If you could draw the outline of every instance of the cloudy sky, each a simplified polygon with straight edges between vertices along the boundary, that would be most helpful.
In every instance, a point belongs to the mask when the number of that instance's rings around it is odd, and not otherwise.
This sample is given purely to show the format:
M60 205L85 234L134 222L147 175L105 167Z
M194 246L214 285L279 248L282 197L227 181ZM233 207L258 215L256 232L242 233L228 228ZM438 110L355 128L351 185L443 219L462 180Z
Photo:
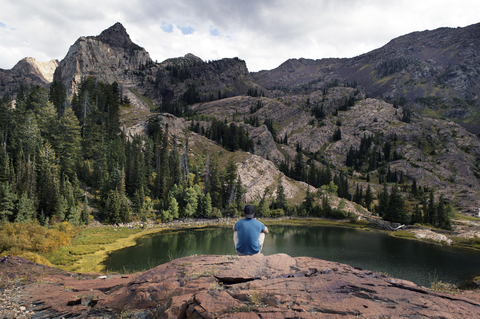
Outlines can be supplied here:
M235 57L245 60L250 71L275 68L289 58L303 58L352 57L382 46L395 37L415 31L431 30L441 27L461 27L480 22L480 1L474 0L317 0L124 0L0 0L0 68L10 69L23 57L33 57L40 61L62 60L70 46L81 36L97 35L115 23L122 22L133 41L146 49L154 60L162 61L168 58L192 53L205 60Z

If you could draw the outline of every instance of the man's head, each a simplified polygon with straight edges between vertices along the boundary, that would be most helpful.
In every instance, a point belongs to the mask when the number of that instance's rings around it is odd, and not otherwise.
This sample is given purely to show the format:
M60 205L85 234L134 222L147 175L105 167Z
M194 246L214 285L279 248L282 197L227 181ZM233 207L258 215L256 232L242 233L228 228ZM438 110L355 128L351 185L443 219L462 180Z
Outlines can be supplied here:
M254 207L251 205L246 205L244 208L244 214L245 218L246 218L250 219L254 217Z

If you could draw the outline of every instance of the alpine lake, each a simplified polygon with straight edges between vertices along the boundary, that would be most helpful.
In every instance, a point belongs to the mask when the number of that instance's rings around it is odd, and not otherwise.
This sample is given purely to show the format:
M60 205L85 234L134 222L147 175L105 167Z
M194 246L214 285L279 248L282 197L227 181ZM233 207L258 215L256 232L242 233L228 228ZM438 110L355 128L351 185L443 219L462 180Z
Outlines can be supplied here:
M461 288L473 288L472 278L480 274L480 251L393 237L380 231L327 226L302 226L268 225L269 232L266 236L262 253L267 256L278 253L284 253L294 257L305 256L347 264L356 267L382 273L392 277L408 280L428 288L434 280L454 284ZM112 252L104 264L108 271L117 272L136 272L146 270L180 257L196 255L235 255L232 229L224 227L191 229L162 232L152 236L140 238L136 245Z

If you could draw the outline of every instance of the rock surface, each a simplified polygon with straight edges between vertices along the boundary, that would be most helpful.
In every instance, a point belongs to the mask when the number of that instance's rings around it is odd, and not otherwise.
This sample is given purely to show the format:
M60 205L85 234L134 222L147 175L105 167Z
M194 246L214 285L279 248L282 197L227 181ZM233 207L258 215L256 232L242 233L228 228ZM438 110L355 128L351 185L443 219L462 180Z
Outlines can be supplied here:
M131 41L124 27L119 23L116 24L104 31L98 36L80 37L70 48L66 56L60 63L55 72L54 77L55 80L64 84L69 94L75 93L81 81L82 77L88 76L92 76L101 81L108 83L112 83L116 81L128 87L134 86L142 80L139 78L140 70L153 63L147 51Z
M453 294L435 291L401 280L342 264L306 257L293 258L283 253L269 256L260 255L249 257L227 256L197 256L180 258L139 274L123 276L101 276L94 274L79 275L62 272L56 275L39 276L36 283L23 286L10 300L33 318L91 317L104 318L132 317L137 318L383 318L477 318L480 312L480 293L467 291ZM14 257L0 266L0 275L19 267L33 269L43 266L30 263L21 258Z
M58 60L52 60L48 62L40 62L31 57L27 57L19 61L12 69L8 70L0 69L0 96L7 94L14 99L19 89L20 83L31 86L38 85L45 88L51 81L52 83L54 71L58 65Z

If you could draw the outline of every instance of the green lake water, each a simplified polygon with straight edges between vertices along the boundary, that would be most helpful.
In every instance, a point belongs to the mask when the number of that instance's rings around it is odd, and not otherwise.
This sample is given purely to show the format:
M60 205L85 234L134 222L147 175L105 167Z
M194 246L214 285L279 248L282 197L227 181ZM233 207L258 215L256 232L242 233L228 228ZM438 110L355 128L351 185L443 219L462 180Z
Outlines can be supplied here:
M420 285L429 286L433 279L455 284L462 287L467 287L473 277L480 274L480 252L454 247L456 248L417 241L392 237L379 231L368 231L338 227L316 226L277 226L273 225L268 227L270 232L266 237L262 254L267 255L285 253L293 257L306 256L342 263L378 272L386 273L391 276L412 281ZM149 237L139 239L137 245L113 252L104 264L108 270L121 272L146 270L180 257L195 255L218 255L235 254L232 228L209 228L198 230L188 230L164 233Z

